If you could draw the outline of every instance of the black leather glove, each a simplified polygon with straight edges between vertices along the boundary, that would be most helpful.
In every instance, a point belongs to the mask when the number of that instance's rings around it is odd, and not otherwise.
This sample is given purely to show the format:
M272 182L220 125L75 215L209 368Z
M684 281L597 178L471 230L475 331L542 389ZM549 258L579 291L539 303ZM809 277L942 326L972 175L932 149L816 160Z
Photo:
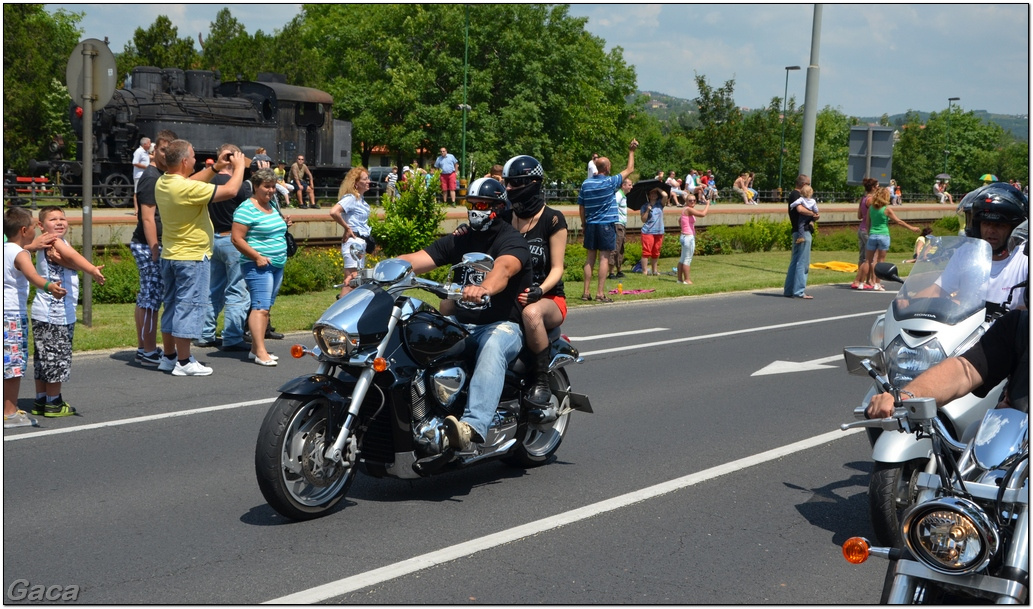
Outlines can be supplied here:
M470 229L469 225L464 223L459 225L453 232L453 236L461 236L466 234Z
M542 297L543 293L541 288L538 284L534 284L528 289L527 296L527 300L528 304L530 304L539 301Z

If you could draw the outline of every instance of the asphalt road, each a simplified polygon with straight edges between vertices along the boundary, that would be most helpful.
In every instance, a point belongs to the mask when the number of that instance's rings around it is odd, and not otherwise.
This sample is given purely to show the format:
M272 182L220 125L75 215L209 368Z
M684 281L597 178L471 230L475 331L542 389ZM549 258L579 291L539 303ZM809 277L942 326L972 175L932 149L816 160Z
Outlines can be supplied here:
M17 579L44 586L78 586L80 603L254 603L274 600L404 604L503 603L521 604L712 603L850 604L878 602L885 562L851 566L842 559L839 544L854 534L872 536L865 511L869 451L864 435L838 432L869 385L867 379L847 375L838 356L845 345L865 344L872 321L887 305L893 293L862 293L835 286L813 287L814 301L790 300L773 291L576 308L563 328L586 357L585 364L568 368L574 387L591 396L595 414L576 414L555 462L526 472L494 462L462 472L412 482L358 477L341 509L313 522L288 523L266 505L254 481L253 454L258 427L279 383L313 369L312 361L287 358L287 340L277 344L281 365L269 370L214 351L199 352L216 370L207 378L179 378L133 365L130 352L77 356L66 395L84 416L41 420L43 428L4 431L4 600ZM777 360L793 371L753 376Z

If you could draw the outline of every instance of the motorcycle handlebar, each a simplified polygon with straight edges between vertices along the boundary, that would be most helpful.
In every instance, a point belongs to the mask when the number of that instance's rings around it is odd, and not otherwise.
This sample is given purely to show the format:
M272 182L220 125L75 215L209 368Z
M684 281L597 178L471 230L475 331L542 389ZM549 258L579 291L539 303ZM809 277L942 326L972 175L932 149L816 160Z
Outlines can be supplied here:
M430 292L442 298L453 301L459 301L463 299L462 290L463 286L453 283L449 284L445 284L417 277L415 279L417 286ZM485 295L480 302L476 304L488 306L491 300L490 295Z

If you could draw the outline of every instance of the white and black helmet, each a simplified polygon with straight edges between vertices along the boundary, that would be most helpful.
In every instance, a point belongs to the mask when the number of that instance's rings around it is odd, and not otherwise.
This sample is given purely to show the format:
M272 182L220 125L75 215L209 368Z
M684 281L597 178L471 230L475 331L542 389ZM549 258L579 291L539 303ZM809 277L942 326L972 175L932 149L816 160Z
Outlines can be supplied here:
M541 196L541 186L544 180L544 171L540 162L535 158L528 155L519 155L508 160L503 168L503 178L514 213L519 217L531 217L544 206L544 200Z
M468 218L471 229L478 231L487 230L493 220L509 209L510 205L505 188L496 180L492 178L479 178L469 186L466 198L466 205L468 209Z

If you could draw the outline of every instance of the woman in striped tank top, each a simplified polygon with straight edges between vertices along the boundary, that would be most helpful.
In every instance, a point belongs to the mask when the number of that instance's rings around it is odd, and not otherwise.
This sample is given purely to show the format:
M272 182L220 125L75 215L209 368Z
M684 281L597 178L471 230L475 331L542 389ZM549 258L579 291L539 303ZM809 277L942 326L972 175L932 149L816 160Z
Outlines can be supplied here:
M274 201L277 179L273 170L267 168L254 171L250 179L253 189L253 196L239 205L234 213L231 237L232 243L241 253L241 269L251 297L251 311L247 320L252 339L252 348L248 358L261 366L276 366L278 357L266 351L265 336L269 322L270 310L282 283L284 267L287 259L287 245L285 234L291 223L289 216L283 217Z

